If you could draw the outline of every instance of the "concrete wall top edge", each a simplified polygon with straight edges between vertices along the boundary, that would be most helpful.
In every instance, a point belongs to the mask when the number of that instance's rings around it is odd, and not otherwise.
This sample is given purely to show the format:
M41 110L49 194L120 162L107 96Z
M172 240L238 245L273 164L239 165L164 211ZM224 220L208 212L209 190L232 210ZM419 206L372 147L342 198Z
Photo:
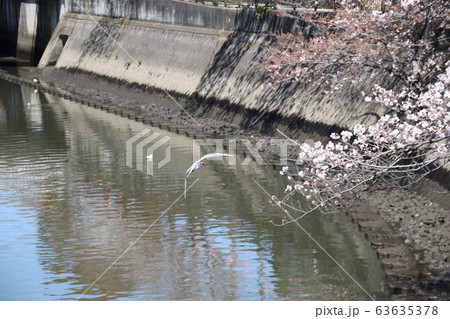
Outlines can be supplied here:
M194 3L168 0L128 0L124 1L114 0L67 0L67 12L86 14L119 18L126 17L133 20L137 20L184 26L190 26L220 30L230 31L251 32L259 33L264 32L291 32L295 30L297 18L281 17L269 12L263 19L257 19L252 9L242 9L222 8L199 5Z

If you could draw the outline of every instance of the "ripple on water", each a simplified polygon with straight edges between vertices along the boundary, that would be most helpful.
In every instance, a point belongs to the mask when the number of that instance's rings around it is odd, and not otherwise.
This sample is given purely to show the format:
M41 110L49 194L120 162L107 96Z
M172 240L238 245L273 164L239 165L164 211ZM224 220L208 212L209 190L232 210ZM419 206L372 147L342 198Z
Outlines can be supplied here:
M7 94L17 94L27 100L32 91L0 82L9 89L0 91L0 113L17 112L14 117L8 117L8 123L0 126L0 300L35 300L76 299L103 273L108 270L82 298L92 300L273 300L367 299L364 293L303 233L293 225L281 228L272 226L268 221L282 216L267 203L267 196L254 184L253 177L272 193L279 194L285 187L286 181L270 168L252 163L248 165L230 165L226 159L208 161L208 165L192 174L188 180L189 189L186 200L181 196L184 189L184 173L193 161L192 154L193 141L184 136L149 128L170 137L171 161L158 169L158 159L164 158L165 146L154 152L153 175L137 171L135 153L132 168L126 165L126 140L149 126L40 93L37 98L53 103L41 108L43 117L31 119L27 112L20 112L21 104L5 107L5 101L11 100ZM355 227L345 218L310 216L302 220L303 224L320 243L332 252L369 291L380 290L384 280L374 252ZM239 156L237 164L244 160Z

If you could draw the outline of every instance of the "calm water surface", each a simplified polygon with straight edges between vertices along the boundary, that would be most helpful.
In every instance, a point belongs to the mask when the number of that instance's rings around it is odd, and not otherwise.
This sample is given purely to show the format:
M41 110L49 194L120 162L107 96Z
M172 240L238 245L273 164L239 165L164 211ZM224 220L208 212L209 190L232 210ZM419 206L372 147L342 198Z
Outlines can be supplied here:
M348 276L295 225L275 228L268 220L280 218L279 211L269 205L266 196L254 182L253 178L272 193L281 194L286 181L269 166L242 165L243 158L237 157L237 165L230 165L228 160L209 161L207 166L191 175L190 184L199 178L189 191L187 197L174 202L183 192L185 171L193 161L191 139L45 94L35 93L29 88L0 81L0 300L75 300L109 267L114 264L81 299L96 300L363 300L370 299ZM375 253L354 224L343 214L329 215L312 214L301 220L302 224L369 293L384 299L386 283ZM151 176L126 165L126 141L145 128L172 138L154 153L154 160L164 158L166 146L170 146L171 161Z

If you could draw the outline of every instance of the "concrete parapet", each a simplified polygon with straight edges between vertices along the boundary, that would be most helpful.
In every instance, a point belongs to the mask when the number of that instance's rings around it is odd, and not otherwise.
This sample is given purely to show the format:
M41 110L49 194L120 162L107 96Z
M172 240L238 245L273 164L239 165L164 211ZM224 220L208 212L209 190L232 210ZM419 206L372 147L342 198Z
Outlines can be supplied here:
M187 2L168 0L129 0L125 1L119 0L67 0L68 4L68 11L72 13L76 13L119 18L126 16L130 19L174 25L187 26L229 31L261 32L265 32L278 30L279 24L291 19L268 13L269 19L255 19L252 9L244 10L233 8L222 8L206 6L191 2Z

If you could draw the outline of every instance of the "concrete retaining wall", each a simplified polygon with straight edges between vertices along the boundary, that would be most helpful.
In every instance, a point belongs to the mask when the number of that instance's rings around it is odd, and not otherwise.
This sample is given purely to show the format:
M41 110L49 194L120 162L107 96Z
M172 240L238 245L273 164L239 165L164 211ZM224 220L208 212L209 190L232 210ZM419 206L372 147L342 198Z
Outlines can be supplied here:
M301 84L290 84L274 89L263 87L266 78L264 70L252 63L260 58L262 46L272 40L270 34L257 32L225 31L212 28L202 28L179 25L171 25L140 21L74 14L67 14L60 22L39 65L43 67L58 59L55 67L77 71L89 72L115 80L131 82L181 94L190 100L187 106L191 111L222 117L234 114L230 120L242 125L264 130L265 126L273 124L273 116L280 116L289 119L289 129L295 130L297 124L301 129L312 123L323 126L325 130L331 126L352 126L357 123L369 123L377 119L373 114L383 114L384 108L362 102L360 90L370 91L374 82L370 79L356 87L346 87L337 95L325 96L318 92L302 89ZM245 21L257 20L251 11L245 10L237 13ZM297 24L285 19L286 26L290 27ZM67 37L67 41L63 49L61 36ZM61 49L60 57L54 53ZM264 23L273 18L268 16Z
M68 38L55 67L90 72L117 80L152 86L161 89L173 91L186 95L194 93L203 75L207 72L209 64L216 51L226 39L226 35L219 31L215 30L190 29L185 27L175 26L168 28L166 26L145 22L96 17L95 20L84 15L75 15L71 14L64 17L41 61L41 66L46 65L51 55L52 47L58 46L62 36L67 34ZM104 31L112 36L108 37Z

